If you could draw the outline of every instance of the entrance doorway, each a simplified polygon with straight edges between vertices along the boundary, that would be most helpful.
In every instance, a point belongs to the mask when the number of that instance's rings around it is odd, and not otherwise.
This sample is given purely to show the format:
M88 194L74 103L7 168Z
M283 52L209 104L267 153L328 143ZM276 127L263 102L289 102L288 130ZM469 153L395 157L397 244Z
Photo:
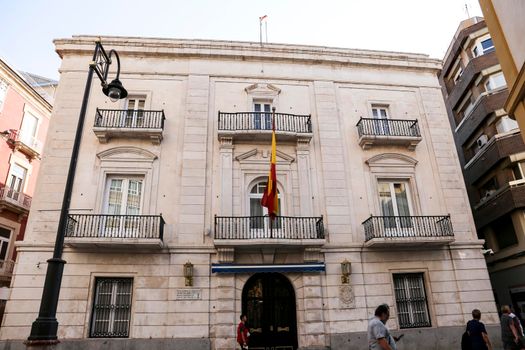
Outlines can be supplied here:
M278 273L260 273L252 276L246 283L243 290L242 299L242 311L246 314L248 319L247 323L251 334L249 348L252 350L296 350L298 345L297 338L296 307L295 293L293 287L287 278Z

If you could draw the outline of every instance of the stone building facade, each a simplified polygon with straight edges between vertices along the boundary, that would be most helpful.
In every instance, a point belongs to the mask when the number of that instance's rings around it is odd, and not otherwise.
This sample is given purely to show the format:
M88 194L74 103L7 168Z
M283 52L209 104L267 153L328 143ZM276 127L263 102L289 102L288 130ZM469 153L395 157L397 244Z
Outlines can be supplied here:
M367 323L377 305L388 302L393 311L389 325L395 334L405 333L404 347L446 349L456 346L472 308L480 308L489 327L498 322L488 274L471 213L437 76L441 61L414 54L304 46L221 41L101 37L105 47L118 50L122 62L121 79L129 93L128 99L113 104L101 93L98 83L93 84L75 181L64 258L66 262L58 312L60 344L81 340L95 347L111 341L118 349L138 344L168 344L171 349L234 349L236 325L242 312L248 313L253 349L364 349ZM49 139L26 238L17 248L20 254L0 338L14 341L26 338L37 313L45 272L45 260L51 255L82 92L95 37L77 36L54 41L62 63ZM275 117L277 132L277 175L281 212L271 224L259 202L269 168L271 118Z

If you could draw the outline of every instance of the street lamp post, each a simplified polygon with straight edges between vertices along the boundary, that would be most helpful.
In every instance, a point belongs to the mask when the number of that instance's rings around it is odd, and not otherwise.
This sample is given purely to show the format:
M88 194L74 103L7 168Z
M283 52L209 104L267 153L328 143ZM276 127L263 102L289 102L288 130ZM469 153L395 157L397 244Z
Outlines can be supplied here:
M48 264L38 317L32 324L31 332L27 343L57 343L58 322L56 318L56 314L65 260L62 259L63 247L67 224L73 185L86 112L92 83L93 73L95 72L101 81L103 93L114 102L128 95L119 79L120 71L120 60L118 54L115 50L111 50L108 55L100 42L96 42L93 59L90 65L74 141L59 220L53 255L51 259L47 260ZM107 78L113 55L117 58L117 71L116 78L108 84Z

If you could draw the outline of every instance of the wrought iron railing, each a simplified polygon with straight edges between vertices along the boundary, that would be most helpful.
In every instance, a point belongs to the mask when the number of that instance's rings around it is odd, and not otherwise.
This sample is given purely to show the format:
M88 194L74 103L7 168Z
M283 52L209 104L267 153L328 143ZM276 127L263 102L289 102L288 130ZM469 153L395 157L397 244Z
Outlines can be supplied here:
M14 143L20 143L38 153L42 152L43 145L35 136L28 132L23 130L16 130L10 129L8 137L9 142Z
M446 216L372 216L363 222L366 241L376 238L410 238L453 237L454 234L449 214Z
M16 191L6 186L0 186L0 200L5 201L22 208L29 210L31 206L32 197L21 192Z
M258 239L290 239L294 240L324 239L324 232L323 217L298 217L278 216L271 220L269 216L243 216L237 217L215 216L215 239L243 240Z
M97 109L95 118L94 127L115 128L149 129L163 129L165 117L163 110L124 110L102 109Z
M421 135L417 120L387 119L370 118L361 118L357 124L359 136L389 136L420 137Z
M272 130L272 112L244 112L226 113L218 111L218 130L231 131L243 131ZM275 113L275 131L301 133L312 133L311 115L300 115L280 113Z
M70 214L67 226L66 237L79 238L113 238L146 239L163 239L164 226L165 222L161 215L118 215L96 214Z

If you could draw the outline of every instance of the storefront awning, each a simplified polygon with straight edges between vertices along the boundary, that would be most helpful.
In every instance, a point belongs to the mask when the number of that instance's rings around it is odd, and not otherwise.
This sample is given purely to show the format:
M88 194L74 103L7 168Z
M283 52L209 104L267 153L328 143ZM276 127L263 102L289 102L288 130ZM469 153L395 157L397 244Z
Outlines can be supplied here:
M320 262L318 263L288 264L216 264L212 264L211 269L212 273L244 273L267 272L321 272L325 271L325 262Z

